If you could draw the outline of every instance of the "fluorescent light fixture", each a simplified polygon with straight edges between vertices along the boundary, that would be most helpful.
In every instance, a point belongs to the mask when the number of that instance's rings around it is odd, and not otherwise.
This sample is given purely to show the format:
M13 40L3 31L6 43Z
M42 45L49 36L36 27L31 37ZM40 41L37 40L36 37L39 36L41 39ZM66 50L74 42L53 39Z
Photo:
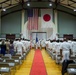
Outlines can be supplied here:
M27 6L30 6L30 3L27 3Z
M73 10L76 11L76 9Z
M4 8L1 10L6 11L6 9Z
M50 3L49 6L52 6L52 3Z

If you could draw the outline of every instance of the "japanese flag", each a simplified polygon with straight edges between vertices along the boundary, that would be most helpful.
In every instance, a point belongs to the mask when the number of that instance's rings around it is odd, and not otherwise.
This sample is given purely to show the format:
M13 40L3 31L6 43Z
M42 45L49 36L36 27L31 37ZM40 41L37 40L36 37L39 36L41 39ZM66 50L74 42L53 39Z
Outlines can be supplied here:
M53 16L52 11L52 9L41 9L41 28L52 28L54 24L52 20L52 14Z

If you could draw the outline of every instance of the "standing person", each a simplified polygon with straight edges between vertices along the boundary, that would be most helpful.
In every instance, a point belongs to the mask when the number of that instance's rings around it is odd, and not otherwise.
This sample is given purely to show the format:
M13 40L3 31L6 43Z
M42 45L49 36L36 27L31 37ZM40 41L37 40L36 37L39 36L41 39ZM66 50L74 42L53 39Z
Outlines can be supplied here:
M72 52L71 52L74 57L76 54L76 42L74 40L72 43Z
M31 40L31 46L34 50L35 46L35 39Z
M16 46L18 42L18 39L16 39L13 41L14 51L16 54Z
M39 38L38 44L38 48L41 49L41 40Z
M38 49L38 39L36 35L36 49Z
M41 41L41 48L45 48L45 40L43 38Z
M54 40L59 40L59 35L60 34L56 33L53 39Z
M1 46L1 54L5 55L6 53L6 48L5 41L2 41Z
M18 54L22 55L24 51L24 46L22 42L21 43L21 39L19 39L18 43L17 41L16 50L17 54Z
M67 39L64 38L64 40L62 44L61 45L60 49L62 49L62 54L63 58L62 59L62 63L64 61L66 57L65 58L65 54L67 54L67 58L69 61L70 52L72 47L71 47L70 43L67 42Z
M64 40L62 44L61 43L61 48L60 48L62 51L62 57L63 55L62 60L62 75L64 75L67 71L68 61L64 67L64 64L65 62L63 61L67 61L65 60L69 61L69 59L71 47L70 43L68 43L66 38L64 38ZM66 66L66 67L65 68L65 66Z
M10 45L9 50L10 48L9 53L12 55L14 55L15 51L14 53L14 49L13 40L10 40Z
M5 41L6 47L6 53L10 53L9 52L10 48L9 50L10 44L9 40L7 40Z

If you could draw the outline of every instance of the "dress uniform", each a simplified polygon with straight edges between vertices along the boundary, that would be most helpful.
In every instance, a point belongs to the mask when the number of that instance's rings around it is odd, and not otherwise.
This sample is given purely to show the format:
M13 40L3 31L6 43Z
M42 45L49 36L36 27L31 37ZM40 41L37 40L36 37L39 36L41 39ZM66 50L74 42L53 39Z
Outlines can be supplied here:
M65 54L67 54L67 59L69 59L71 46L70 43L69 43L65 41L61 44L61 48L59 49L62 49L62 56L63 54L62 63L66 57L65 58Z
M16 48L17 54L18 54L22 55L23 53L24 47L23 43L19 40L19 42L17 42Z

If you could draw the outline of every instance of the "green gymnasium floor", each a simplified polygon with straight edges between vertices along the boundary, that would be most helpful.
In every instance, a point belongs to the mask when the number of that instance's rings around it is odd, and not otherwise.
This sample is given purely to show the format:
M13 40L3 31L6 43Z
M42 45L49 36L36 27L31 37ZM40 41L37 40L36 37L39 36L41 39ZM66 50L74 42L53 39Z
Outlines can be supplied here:
M61 75L61 66L57 65L54 60L51 59L51 58L43 48L41 51L44 62L46 69L47 75ZM25 59L23 64L22 64L20 69L18 70L17 71L15 75L30 75L30 73L33 61L34 57L35 51L33 48L32 51L31 49L29 53L26 57L26 59Z

